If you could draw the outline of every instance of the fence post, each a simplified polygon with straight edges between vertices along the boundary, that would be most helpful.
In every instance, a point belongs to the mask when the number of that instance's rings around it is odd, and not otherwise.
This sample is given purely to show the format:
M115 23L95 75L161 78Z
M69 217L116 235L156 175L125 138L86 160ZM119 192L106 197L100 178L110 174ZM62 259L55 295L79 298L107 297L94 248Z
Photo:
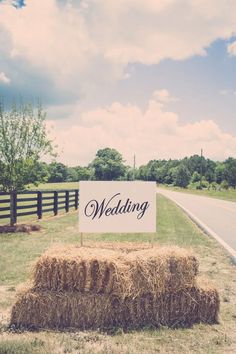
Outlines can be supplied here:
M75 210L79 209L78 208L78 190L75 190Z
M69 210L69 191L66 191L65 194L65 209L67 213Z
M38 219L42 219L42 193L43 192L39 191L37 193L37 211Z
M54 215L57 215L58 213L58 192L56 191L54 191Z
M15 191L11 191L10 194L10 225L13 226L14 226L14 225L17 221L17 192Z

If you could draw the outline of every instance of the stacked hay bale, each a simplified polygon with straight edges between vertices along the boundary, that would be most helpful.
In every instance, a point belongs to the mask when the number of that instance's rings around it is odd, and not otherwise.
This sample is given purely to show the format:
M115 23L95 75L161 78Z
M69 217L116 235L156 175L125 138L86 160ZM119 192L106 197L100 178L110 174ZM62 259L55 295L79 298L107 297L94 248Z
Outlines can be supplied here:
M11 319L11 325L35 328L54 328L102 329L118 327L127 328L140 328L146 326L189 326L197 322L213 323L217 322L219 307L219 297L216 290L205 283L196 278L198 270L198 263L192 252L176 247L167 247L133 251L127 254L118 250L68 247L60 247L48 251L37 261L33 276L33 285L21 293L12 310Z

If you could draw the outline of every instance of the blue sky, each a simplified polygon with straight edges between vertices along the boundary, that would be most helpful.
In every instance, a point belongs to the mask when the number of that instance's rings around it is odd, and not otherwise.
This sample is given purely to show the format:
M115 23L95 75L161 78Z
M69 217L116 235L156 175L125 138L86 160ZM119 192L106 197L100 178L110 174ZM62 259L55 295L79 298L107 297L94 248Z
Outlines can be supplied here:
M132 162L132 155L136 153L138 165L154 158L179 158L197 153L203 148L206 156L216 160L222 160L230 156L236 157L236 36L236 2L219 0L162 0L158 2L150 0L119 0L103 0L59 1L53 0L41 1L32 0L23 2L15 1L0 1L0 94L7 103L18 97L23 97L26 101L41 98L47 112L48 123L61 150L60 160L71 165L88 163L99 148L109 146L117 148L128 162Z
M123 102L130 102L134 103L138 100L140 104L145 105L152 92L156 89L160 90L164 87L180 100L168 104L168 108L178 113L182 122L193 121L208 118L214 119L219 125L227 131L236 134L236 61L235 57L230 57L227 52L227 48L228 40L215 40L206 50L207 56L195 56L183 61L165 60L158 64L149 66L140 64L132 65L133 73L129 80L125 81L120 81L115 88L113 95L117 95Z

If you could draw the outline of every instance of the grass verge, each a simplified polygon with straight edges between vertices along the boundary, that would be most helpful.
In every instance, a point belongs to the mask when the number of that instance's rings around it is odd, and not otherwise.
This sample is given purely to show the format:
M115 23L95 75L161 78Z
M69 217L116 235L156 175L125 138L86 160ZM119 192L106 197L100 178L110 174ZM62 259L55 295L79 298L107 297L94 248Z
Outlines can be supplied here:
M236 189L233 189L231 188L227 190L206 190L208 189L199 190L186 188L176 187L159 184L158 186L159 188L163 188L169 190L192 194L215 198L229 201L236 202Z
M31 266L37 257L48 247L53 243L79 243L77 228L77 213L71 213L65 216L54 218L49 221L42 221L43 231L39 233L27 234L16 234L0 235L1 248L0 255L0 354L47 353L127 353L133 354L141 353L236 353L236 268L231 264L228 256L222 248L212 239L202 234L198 229L174 203L159 195L157 201L158 205L157 220L158 232L154 240L160 244L174 244L186 247L191 247L198 256L200 263L200 273L206 275L214 282L220 293L221 301L220 324L211 326L201 324L189 329L172 330L163 327L158 330L148 329L124 333L120 329L111 335L95 331L81 332L57 332L49 331L14 333L9 331L7 327L10 310L14 300L17 285L29 278ZM85 246L87 241L120 241L149 242L150 235L144 234L94 234L85 236Z

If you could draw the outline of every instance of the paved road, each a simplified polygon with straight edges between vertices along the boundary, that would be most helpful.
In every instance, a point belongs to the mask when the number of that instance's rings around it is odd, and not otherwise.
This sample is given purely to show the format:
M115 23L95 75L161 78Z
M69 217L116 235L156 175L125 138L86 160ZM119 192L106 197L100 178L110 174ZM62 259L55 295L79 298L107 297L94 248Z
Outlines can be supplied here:
M228 251L232 251L231 252L235 258L236 256L236 203L208 197L189 194L180 192L176 192L162 189L158 188L157 192L171 199L178 204L194 218L196 222L206 229L204 230L213 235L226 249L228 245Z

